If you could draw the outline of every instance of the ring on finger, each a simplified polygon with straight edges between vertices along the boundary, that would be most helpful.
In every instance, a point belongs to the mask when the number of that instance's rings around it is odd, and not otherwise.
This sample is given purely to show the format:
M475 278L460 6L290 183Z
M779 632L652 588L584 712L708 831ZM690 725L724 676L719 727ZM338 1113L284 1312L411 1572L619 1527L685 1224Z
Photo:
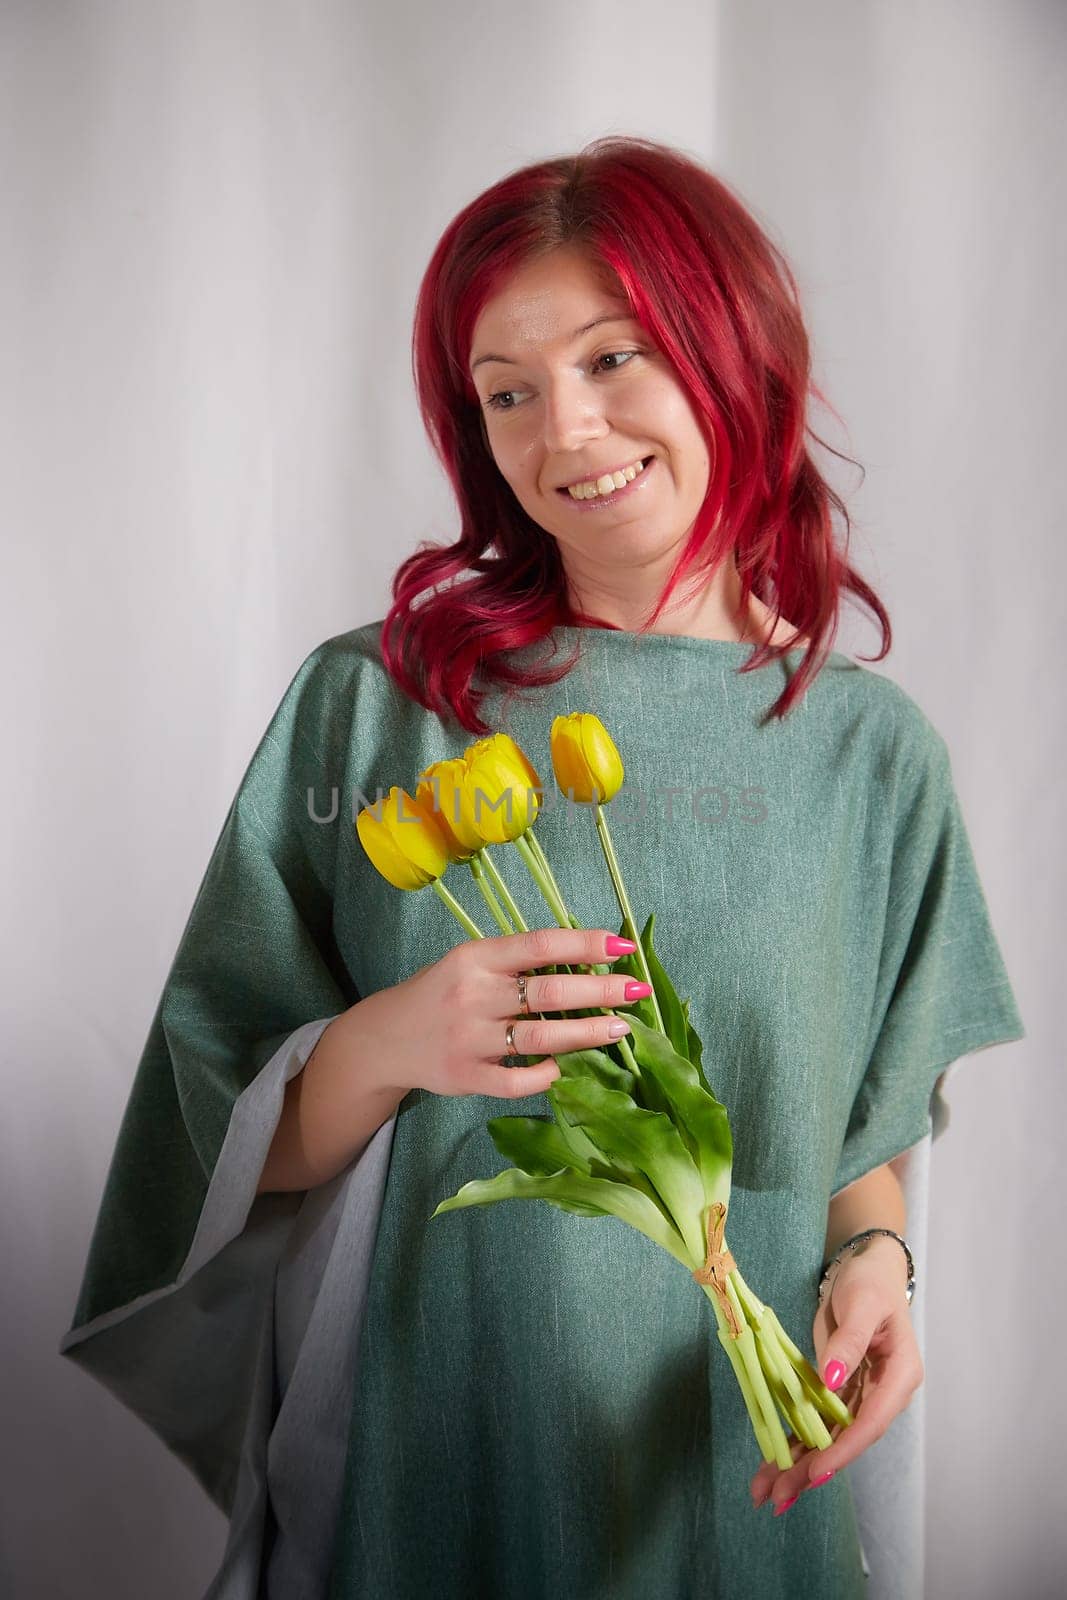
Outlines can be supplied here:
M527 975L524 971L516 974L520 1015L529 1016L530 1012L527 996Z

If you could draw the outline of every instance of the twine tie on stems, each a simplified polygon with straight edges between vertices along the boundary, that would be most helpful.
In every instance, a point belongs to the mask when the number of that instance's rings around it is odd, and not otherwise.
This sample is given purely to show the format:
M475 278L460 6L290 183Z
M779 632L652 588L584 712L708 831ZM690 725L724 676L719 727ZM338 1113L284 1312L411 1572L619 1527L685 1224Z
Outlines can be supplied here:
M707 1221L707 1254L704 1266L693 1270L692 1276L700 1283L710 1285L730 1328L731 1335L734 1339L740 1336L741 1330L733 1304L727 1292L726 1281L728 1274L736 1268L736 1261L728 1248L724 1248L724 1232L727 1207L721 1202L716 1202L708 1208Z

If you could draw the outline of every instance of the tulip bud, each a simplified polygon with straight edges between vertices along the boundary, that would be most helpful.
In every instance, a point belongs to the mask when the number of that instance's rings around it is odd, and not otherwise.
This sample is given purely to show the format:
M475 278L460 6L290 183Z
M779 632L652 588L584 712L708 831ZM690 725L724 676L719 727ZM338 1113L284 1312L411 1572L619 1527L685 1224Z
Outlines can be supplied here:
M519 744L509 734L499 732L493 736L496 746L518 765L526 774L528 786L540 794L542 789L540 777Z
M444 836L432 811L412 798L404 789L394 786L381 804L381 817L376 816L374 808L364 808L357 817L356 830L365 852L376 869L394 887L407 890L419 889L440 878L450 862Z
M445 841L450 859L455 862L466 862L485 842L474 825L472 808L466 792L467 762L462 756L432 763L421 773L416 792L416 802L432 812Z
M595 714L575 712L565 716L557 716L553 721L550 740L554 773L561 791L580 803L605 803L611 800L621 787L625 776L623 764L616 746L599 718Z
M467 769L465 784L473 826L484 844L512 842L526 833L535 820L538 811L540 782L536 772L515 741L505 734L496 734L472 744L465 754Z

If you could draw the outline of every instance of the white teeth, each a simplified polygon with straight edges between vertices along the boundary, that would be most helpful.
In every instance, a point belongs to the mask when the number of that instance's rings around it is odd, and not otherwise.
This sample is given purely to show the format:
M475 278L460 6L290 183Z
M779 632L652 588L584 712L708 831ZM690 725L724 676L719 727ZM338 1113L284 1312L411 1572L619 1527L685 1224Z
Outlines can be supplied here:
M580 500L609 495L632 481L643 470L642 463L638 462L612 474L606 474L594 481L590 480L576 485L569 486L568 492L572 498Z

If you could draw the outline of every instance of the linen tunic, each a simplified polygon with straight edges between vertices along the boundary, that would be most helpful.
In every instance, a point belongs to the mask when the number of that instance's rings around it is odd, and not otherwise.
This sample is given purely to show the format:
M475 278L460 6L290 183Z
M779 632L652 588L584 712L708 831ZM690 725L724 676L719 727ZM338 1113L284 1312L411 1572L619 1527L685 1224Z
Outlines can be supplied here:
M619 1221L577 1218L538 1201L513 1201L429 1218L440 1200L504 1167L484 1126L494 1115L548 1114L548 1101L436 1096L416 1089L348 1173L306 1196L253 1196L285 1088L330 1018L361 997L404 980L464 937L433 891L397 892L371 867L352 828L353 812L395 783L411 789L428 762L461 753L471 736L404 698L380 666L377 622L322 644L301 667L250 764L201 886L131 1093L72 1329L62 1347L148 1419L233 1518L234 1536L213 1595L253 1595L252 1550L268 1594L350 1598L648 1600L838 1600L865 1592L848 1471L775 1518L751 1507L748 1485L760 1455L706 1295L668 1254ZM808 1355L830 1195L929 1135L936 1080L959 1057L1024 1033L966 839L944 741L902 689L835 652L785 722L765 716L801 656L743 675L748 644L560 628L550 642L583 657L563 681L539 690L493 691L481 715L517 738L542 776L548 801L535 826L572 910L586 927L618 927L618 913L589 810L553 802L548 730L557 713L596 711L622 751L627 783L607 813L637 921L656 911L657 949L703 1038L705 1072L732 1119L735 1164L726 1238L746 1278ZM553 922L516 852L493 852L530 926ZM446 882L488 933L496 933L465 869L450 868ZM294 1436L319 1477L296 1474Z

